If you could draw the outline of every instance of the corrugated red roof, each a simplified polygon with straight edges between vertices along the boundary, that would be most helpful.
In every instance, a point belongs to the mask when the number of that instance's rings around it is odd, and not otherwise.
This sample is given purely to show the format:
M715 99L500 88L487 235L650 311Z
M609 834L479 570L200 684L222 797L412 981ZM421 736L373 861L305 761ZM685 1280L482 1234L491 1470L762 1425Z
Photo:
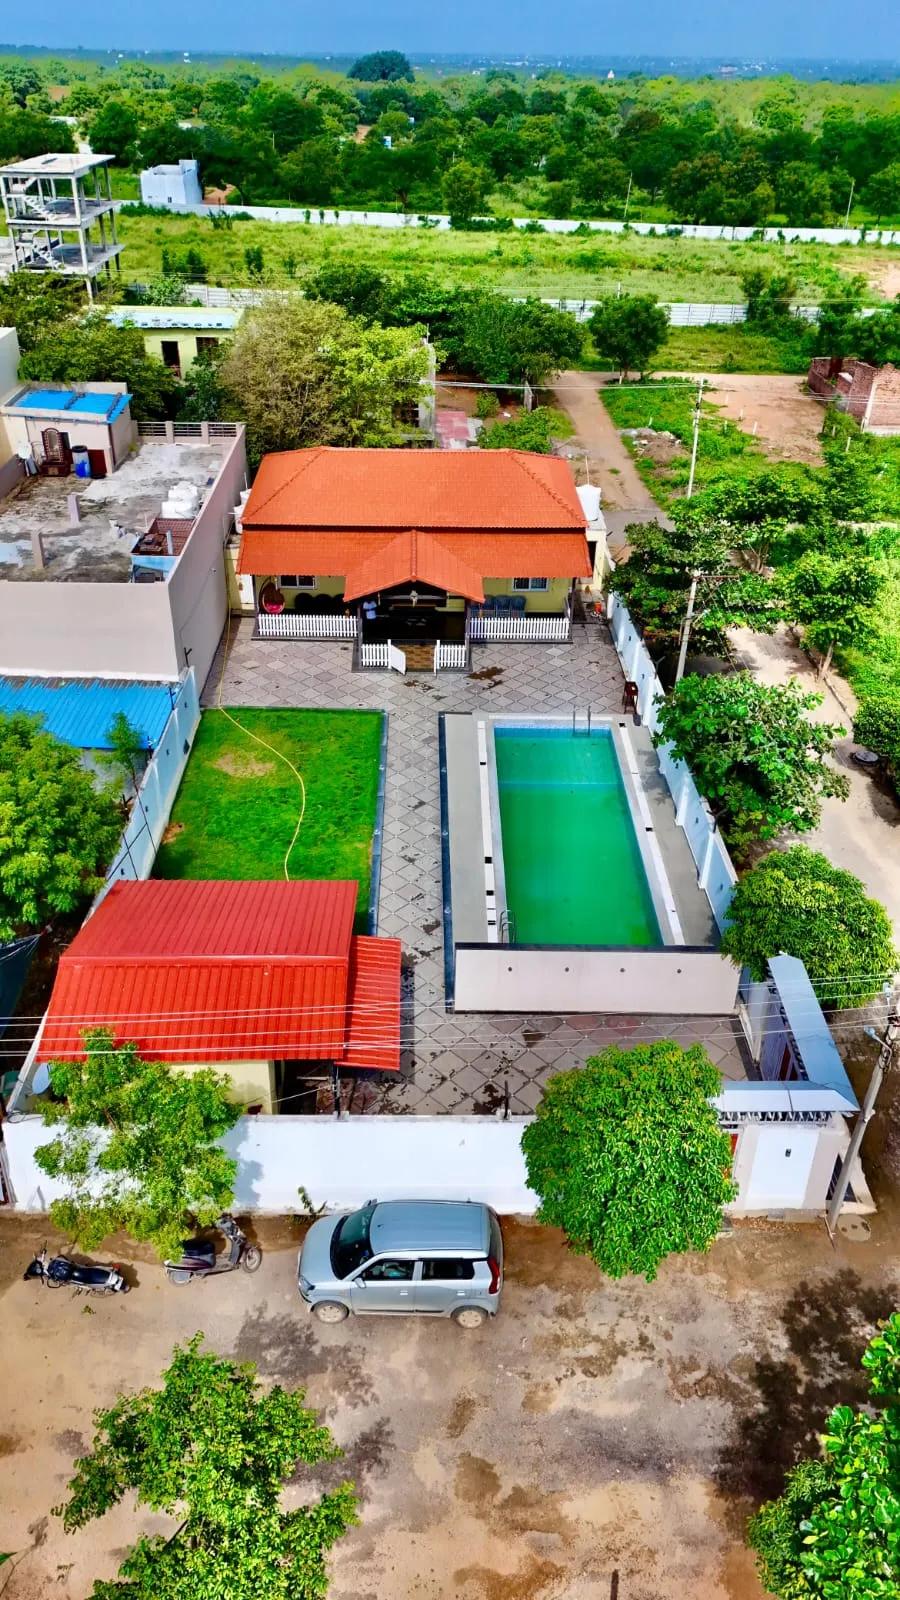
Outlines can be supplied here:
M82 1029L108 1026L118 1041L132 1041L145 1057L175 1062L300 1059L397 1068L399 1064L400 948L398 941L369 940L361 962L352 935L357 886L353 883L180 881L115 884L60 961L41 1042L41 1059L83 1055ZM355 1057L371 1054L371 1064Z
M411 530L393 537L381 551L355 566L346 576L344 599L348 602L406 582L421 582L432 587L479 602L484 600L484 592L481 576L431 534Z
M318 448L267 455L262 461L241 519L244 529L270 528L402 530L407 529L584 529L586 522L569 465L562 459L509 450L447 452L413 449Z
M557 578L589 577L592 570L584 534L549 531L545 533L480 533L452 530L442 531L440 541L468 569L483 579L522 576ZM347 576L385 551L398 536L394 534L305 532L244 530L237 570L262 577L291 573L310 573L322 576Z

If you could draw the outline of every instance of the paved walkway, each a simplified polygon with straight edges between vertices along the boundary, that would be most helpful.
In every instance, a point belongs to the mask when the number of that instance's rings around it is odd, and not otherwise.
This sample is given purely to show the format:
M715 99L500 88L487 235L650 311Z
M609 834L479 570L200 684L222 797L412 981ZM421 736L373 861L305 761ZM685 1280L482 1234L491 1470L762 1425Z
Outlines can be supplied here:
M437 713L488 708L492 712L566 713L591 706L596 713L621 709L622 674L605 626L576 627L571 645L482 647L475 655L473 675L352 673L350 645L253 640L251 620L245 619L232 637L222 696L226 705L379 708L390 715L379 931L403 941L408 1003L407 1035L400 1082L359 1085L351 1108L417 1113L492 1113L507 1103L514 1115L533 1111L548 1073L579 1064L611 1042L674 1037L686 1043L702 1041L727 1078L745 1077L733 1019L600 1016L483 1016L446 1013L444 1005ZM203 696L212 705L223 663L221 645Z
M734 631L732 636L741 664L752 669L758 680L771 684L797 680L804 690L812 690L824 695L823 703L814 714L817 720L844 725L849 734L836 745L836 764L850 781L849 800L825 799L820 824L814 832L803 836L802 842L822 851L835 865L853 872L886 907L900 942L900 809L894 799L852 762L849 755L853 745L850 717L825 683L817 680L808 659L794 643L785 627L780 627L773 636L757 634L744 629ZM852 691L844 684L840 695L846 705L852 705Z

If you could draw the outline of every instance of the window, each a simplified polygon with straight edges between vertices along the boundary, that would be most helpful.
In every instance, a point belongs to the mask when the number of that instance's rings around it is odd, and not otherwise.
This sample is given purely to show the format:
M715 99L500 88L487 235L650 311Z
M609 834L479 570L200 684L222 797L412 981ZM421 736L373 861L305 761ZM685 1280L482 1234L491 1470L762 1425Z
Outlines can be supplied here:
M345 1216L339 1223L332 1237L330 1254L332 1267L338 1278L345 1278L373 1255L370 1242L369 1230L375 1207L373 1203Z
M382 1260L374 1263L363 1274L366 1281L379 1282L410 1281L413 1277L415 1262L406 1260Z
M513 590L517 592L528 591L546 591L550 581L546 578L513 577L512 586Z
M316 585L315 575L309 574L282 574L279 578L279 588L315 589Z
M422 1281L461 1281L474 1279L475 1273L473 1260L460 1258L432 1258L423 1260L422 1267Z
M198 335L196 339L197 355L214 352L218 347L220 341L218 337Z

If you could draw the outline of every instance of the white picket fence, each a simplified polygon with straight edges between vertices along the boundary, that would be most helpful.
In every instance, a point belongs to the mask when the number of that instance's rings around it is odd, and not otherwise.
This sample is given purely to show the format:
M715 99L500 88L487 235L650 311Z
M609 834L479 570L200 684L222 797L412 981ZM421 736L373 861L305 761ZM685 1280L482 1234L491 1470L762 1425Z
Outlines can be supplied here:
M454 670L465 669L467 662L467 647L465 643L458 643L439 641L435 644L434 659L434 673L444 670Z
M516 642L540 641L565 642L570 638L570 620L568 615L551 616L478 613L470 616L470 635L473 640L483 642L503 641Z
M260 612L257 617L258 635L263 638L326 639L353 640L357 634L357 618L350 616L289 612L275 614Z

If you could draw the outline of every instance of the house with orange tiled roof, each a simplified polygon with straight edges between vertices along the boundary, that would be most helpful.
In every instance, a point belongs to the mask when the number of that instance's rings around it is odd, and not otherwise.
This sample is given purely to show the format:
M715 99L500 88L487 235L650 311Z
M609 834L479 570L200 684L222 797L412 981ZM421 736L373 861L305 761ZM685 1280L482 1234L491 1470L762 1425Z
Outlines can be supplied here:
M592 578L598 519L588 522L597 491L577 490L569 464L561 459L512 450L459 451L352 449L320 447L265 456L241 514L232 550L233 604L254 616L260 638L352 639L359 666L418 668L467 667L472 640L564 642L569 636L575 584Z

